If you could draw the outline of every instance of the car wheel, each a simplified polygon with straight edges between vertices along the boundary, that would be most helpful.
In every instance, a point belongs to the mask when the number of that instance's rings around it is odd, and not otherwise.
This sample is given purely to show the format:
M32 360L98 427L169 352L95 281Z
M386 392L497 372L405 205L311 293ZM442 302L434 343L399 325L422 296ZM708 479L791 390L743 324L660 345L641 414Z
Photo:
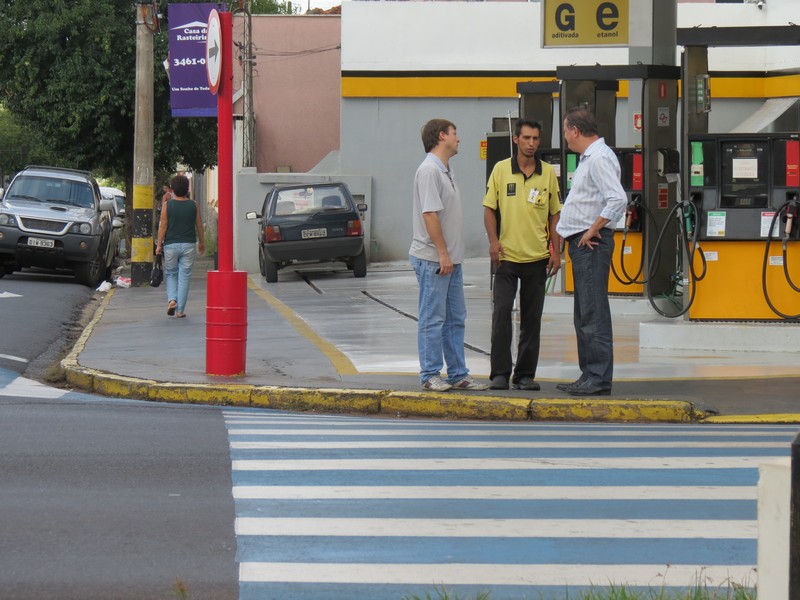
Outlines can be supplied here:
M278 263L271 261L265 257L264 260L264 275L266 282L271 283L276 283L278 279Z
M265 276L265 258L263 253L263 249L259 246L258 256L259 266L260 273L262 277Z
M367 270L367 262L364 248L360 253L353 258L353 273L354 277L358 278L362 278L366 276Z
M78 282L89 287L94 287L99 283L101 272L101 266L102 260L98 253L88 262L78 264L75 269L75 275Z

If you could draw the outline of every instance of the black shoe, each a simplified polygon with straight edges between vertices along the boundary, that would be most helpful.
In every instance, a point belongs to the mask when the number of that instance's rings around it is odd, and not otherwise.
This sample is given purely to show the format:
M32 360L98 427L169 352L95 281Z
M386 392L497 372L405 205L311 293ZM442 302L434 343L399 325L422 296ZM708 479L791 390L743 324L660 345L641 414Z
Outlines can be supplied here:
M505 390L509 389L509 385L508 380L505 376L500 375L496 375L490 379L489 389L496 390Z
M611 388L593 384L587 381L585 381L578 384L568 386L565 391L572 395L579 396L593 396L610 395Z
M521 390L536 391L540 391L540 385L531 377L523 376L516 382L512 384L513 389Z
M570 383L560 383L556 385L556 389L566 392L572 387L576 386L586 381L582 375L581 377L574 381Z

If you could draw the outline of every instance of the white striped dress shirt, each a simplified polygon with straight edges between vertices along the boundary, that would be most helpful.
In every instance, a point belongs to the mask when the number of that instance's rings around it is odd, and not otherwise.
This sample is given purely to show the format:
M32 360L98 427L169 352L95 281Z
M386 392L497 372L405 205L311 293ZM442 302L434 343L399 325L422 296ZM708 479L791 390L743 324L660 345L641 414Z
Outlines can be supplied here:
M572 185L561 211L557 232L564 238L588 230L599 216L608 219L611 227L624 216L627 204L627 196L621 184L621 171L619 162L613 150L606 145L603 138L598 138L583 153L573 177Z

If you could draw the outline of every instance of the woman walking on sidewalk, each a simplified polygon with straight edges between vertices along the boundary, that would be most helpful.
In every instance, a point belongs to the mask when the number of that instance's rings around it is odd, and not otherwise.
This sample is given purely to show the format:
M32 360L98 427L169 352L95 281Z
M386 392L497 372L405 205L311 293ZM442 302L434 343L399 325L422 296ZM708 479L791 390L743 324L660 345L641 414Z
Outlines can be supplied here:
M185 308L188 296L190 279L196 254L196 243L200 252L204 253L204 230L199 210L195 202L189 198L189 179L183 175L176 175L169 181L172 192L172 198L165 202L161 213L156 254L164 254L164 264L168 302L168 316L185 317Z

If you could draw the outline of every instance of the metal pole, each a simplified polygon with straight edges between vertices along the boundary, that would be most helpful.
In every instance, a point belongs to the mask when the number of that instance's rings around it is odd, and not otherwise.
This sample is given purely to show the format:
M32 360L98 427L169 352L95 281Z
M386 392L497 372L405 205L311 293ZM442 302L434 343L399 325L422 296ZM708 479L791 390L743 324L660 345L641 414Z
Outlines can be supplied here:
M155 24L153 3L141 0L136 2L136 84L133 183L133 209L131 255L131 277L133 286L144 286L149 284L153 257L154 160L153 87L153 31Z

